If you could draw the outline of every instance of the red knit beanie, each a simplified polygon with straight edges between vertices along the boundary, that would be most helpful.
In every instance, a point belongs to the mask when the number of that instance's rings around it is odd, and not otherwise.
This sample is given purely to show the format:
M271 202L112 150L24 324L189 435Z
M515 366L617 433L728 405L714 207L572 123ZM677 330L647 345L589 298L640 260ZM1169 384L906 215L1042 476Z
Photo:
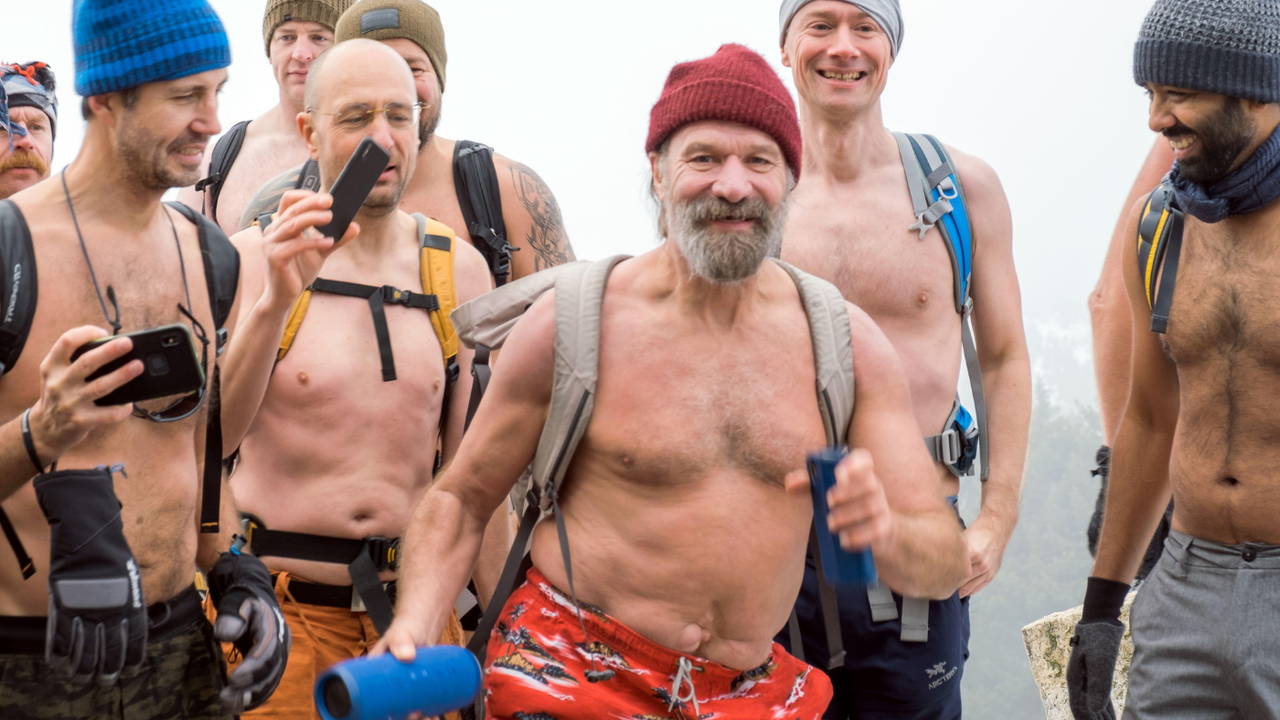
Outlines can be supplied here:
M662 95L652 109L646 152L656 152L673 133L684 125L704 120L720 120L738 123L760 130L776 139L796 178L800 175L802 142L795 107L791 96L775 72L759 54L741 45L725 44L711 57L676 65L669 74Z

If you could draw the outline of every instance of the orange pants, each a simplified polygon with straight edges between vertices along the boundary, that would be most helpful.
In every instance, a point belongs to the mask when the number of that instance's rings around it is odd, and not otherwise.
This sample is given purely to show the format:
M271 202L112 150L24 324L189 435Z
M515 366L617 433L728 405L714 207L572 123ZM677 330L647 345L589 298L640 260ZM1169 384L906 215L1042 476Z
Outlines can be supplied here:
M242 717L251 718L294 720L303 718L320 719L314 700L314 684L319 675L331 666L341 661L365 655L378 642L379 636L367 613L348 609L297 603L287 589L292 575L282 572L275 575L277 599L292 636L288 663L283 678L270 699L259 708L245 713ZM439 640L440 644L463 645L462 629L455 614ZM231 644L224 644L223 648L231 671L239 664L240 655ZM207 604L206 610L212 622L215 615L214 609Z

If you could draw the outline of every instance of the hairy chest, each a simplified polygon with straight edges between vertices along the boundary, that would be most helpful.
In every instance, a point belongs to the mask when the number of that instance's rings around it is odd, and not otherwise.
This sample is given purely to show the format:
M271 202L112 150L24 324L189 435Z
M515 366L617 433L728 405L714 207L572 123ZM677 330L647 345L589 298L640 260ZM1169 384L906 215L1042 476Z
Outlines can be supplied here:
M1280 314L1280 249L1272 238L1244 237L1225 228L1200 226L1188 229L1183 246L1168 331L1164 338L1165 349L1178 366L1189 367L1221 358L1248 359L1280 370L1280 329L1274 321Z
M825 446L825 435L817 401L812 353L805 319L799 314L793 326L745 332L729 338L689 332L632 326L607 333L601 348L600 374L595 407L582 448L624 480L643 485L684 484L723 470L780 486L786 473L802 466L806 452Z

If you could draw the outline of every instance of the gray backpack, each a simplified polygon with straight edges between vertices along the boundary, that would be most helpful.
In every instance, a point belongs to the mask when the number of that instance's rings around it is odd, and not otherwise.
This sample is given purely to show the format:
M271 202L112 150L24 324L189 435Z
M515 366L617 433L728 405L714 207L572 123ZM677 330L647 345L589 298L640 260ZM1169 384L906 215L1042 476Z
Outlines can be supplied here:
M543 516L554 515L571 597L577 602L569 554L568 538L557 498L568 466L591 418L598 374L601 313L606 281L613 268L629 256L617 256L595 262L582 261L558 266L511 283L458 307L450 316L462 342L472 348L498 349L525 310L547 291L555 288L555 364L552 399L533 463L517 485L512 497L523 514L520 527L493 597L468 647L483 663L487 641L509 596L531 566L527 556L532 529ZM842 295L834 286L779 261L774 261L791 275L799 291L809 322L816 368L816 389L828 446L844 446L854 407L854 381L850 323ZM824 582L820 564L818 574L832 668L840 666L844 659L835 590ZM791 625L793 650L802 654L794 613ZM594 681L609 678L612 671L594 671L587 676ZM815 562L822 562L814 551Z

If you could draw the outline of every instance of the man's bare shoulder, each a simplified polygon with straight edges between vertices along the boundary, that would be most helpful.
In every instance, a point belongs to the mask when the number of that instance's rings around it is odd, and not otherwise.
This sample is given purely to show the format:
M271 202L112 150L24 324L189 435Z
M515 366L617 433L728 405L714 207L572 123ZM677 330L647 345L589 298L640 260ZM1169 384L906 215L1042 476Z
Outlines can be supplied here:
M529 166L495 153L494 160L502 198L503 213L508 227L508 240L513 246L522 250L513 257L513 263L526 266L526 272L517 272L518 276L574 261L576 257L569 242L559 204L547 183Z
M996 171L987 163L976 156L965 153L948 145L946 147L954 163L964 188L966 200L975 207L975 212L980 211L982 206L996 202L1008 205L1002 184Z
M247 252L256 251L262 247L263 241L263 234L261 229L258 225L253 225L234 234L230 239L233 246L240 252L242 257Z
M845 303L850 322L855 377L859 383L869 382L873 383L889 380L904 380L903 372L898 354L885 334L869 315L857 305L847 301Z

